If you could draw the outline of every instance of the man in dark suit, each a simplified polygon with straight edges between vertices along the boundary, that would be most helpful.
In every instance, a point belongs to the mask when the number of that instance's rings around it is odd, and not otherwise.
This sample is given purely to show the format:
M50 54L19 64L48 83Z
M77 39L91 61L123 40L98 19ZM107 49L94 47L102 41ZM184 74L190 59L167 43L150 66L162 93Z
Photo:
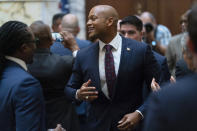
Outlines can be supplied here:
M80 28L78 23L78 19L75 15L71 14L69 14L65 15L62 19L61 26L61 31L67 31L71 33L75 36L75 39L80 49L84 48L90 45L92 43L89 41L85 40L81 40L77 38L77 34L80 32ZM54 42L52 46L50 48L51 52L52 52L56 54L63 55L61 56L66 55L71 55L72 57L72 51L66 48L64 48L64 46L59 42Z
M150 97L150 106L147 113L146 121L144 129L146 131L193 131L197 130L196 122L197 120L197 86L197 76L195 73L194 75L187 77L184 78L176 82L176 84L171 85L171 88L165 88L158 92L154 94ZM189 39L187 43L193 57L194 65L196 68L197 66L197 25L196 27L197 21L197 5L195 5L191 10L190 14L188 16L188 25Z
M39 81L34 78L33 76L28 73L26 63L32 63L33 57L33 53L36 47L35 42L35 38L29 27L25 24L21 22L17 21L9 21L1 26L0 33L0 130L5 131L46 131L45 124L45 118L44 101L41 87Z
M82 101L88 101L87 131L113 131L134 129L134 128L140 121L143 117L143 113L146 107L142 102L142 93L143 81L146 80L147 84L150 85L152 78L159 78L158 65L149 46L145 44L129 39L120 36L117 32L118 13L113 7L106 5L99 5L92 8L89 14L87 23L88 29L89 37L98 37L99 42L88 47L78 51L70 80L65 89L65 93L72 99ZM109 50L112 49L112 52Z
M142 37L143 35L142 31L143 25L142 21L136 16L128 16L124 18L123 18L121 22L120 23L120 32L124 37L132 39L139 41L142 41ZM154 51L153 50L153 54L157 61L160 66L161 72L160 84L162 83L170 80L170 75L168 67L166 58L163 56ZM151 47L153 46L151 45L150 45Z
M63 128L64 128L68 131L79 131L79 127L78 118L76 114L74 106L71 101L67 99L64 93L64 88L67 83L72 72L73 57L71 56L61 56L51 53L49 49L53 42L49 26L45 24L41 21L36 21L30 26L37 40L38 44L37 43L37 48L34 55L34 62L28 66L28 68L31 74L37 78L40 82L42 86L45 100L46 108L46 113L47 129L55 128L57 124L61 124Z

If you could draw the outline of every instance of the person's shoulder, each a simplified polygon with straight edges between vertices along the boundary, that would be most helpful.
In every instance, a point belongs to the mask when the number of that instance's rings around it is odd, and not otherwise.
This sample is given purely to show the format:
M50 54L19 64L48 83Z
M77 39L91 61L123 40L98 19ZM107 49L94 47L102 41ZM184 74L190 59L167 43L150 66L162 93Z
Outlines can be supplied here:
M77 38L75 38L78 45L80 49L84 48L92 44L89 40L84 40Z
M163 56L158 53L154 51L153 50L153 55L154 55L156 59L162 63L166 61L167 60L165 56Z
M53 60L53 63L52 64L56 66L65 65L69 65L67 64L72 65L74 58L73 56L67 55L60 55L52 53L51 52L50 59L51 60ZM65 67L66 69L66 66Z
M23 67L17 66L13 66L9 68L8 67L5 71L7 72L4 74L8 81L12 81L8 83L8 86L12 87L12 86L17 88L14 89L17 89L21 87L32 87L33 85L40 86L40 85L39 81L28 72L23 69L21 68Z
M99 43L97 42L95 43L94 43L90 45L85 48L80 49L78 52L78 54L85 54L83 55L88 54L89 54L89 52L93 51L95 49L99 49Z
M169 84L163 87L159 92L155 93L160 99L164 99L169 102L173 100L174 99L179 100L177 99L181 99L185 97L190 97L191 95L192 94L196 94L197 92L197 87L196 89L197 83L196 84L197 79L197 75L195 74L193 75L189 75L184 77L180 79L174 84Z
M176 41L174 40L181 39L183 37L183 33L179 33L181 34L177 34L171 37L171 41Z

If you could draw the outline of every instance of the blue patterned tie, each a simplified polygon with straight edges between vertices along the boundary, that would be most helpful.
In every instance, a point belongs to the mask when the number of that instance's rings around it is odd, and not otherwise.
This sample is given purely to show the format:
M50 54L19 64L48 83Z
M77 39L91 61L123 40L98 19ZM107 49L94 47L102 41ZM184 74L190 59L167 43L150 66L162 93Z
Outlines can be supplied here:
M113 56L112 51L111 51L113 47L112 46L107 44L107 45L104 46L105 50L106 48L105 59L105 73L107 85L108 89L109 97L112 98L113 89L115 84L116 78L115 69Z

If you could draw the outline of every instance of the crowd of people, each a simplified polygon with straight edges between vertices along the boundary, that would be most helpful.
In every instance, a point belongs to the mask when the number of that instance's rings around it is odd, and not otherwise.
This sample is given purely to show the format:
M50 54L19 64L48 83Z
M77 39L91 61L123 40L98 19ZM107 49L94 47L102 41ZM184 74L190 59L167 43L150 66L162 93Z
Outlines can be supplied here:
M165 26L157 23L154 15L149 12L144 12L140 15L134 15L128 16L120 20L119 15L115 8L109 5L96 5L90 11L88 17L87 26L88 36L91 41L78 39L77 35L80 31L78 18L73 14L69 14L59 13L54 15L51 27L42 21L35 21L29 26L22 22L18 21L9 21L4 23L0 28L0 130L5 131L48 131L52 130L57 131L172 131L176 130L183 131L197 130L195 123L197 121L196 92L197 90L195 82L197 78L195 73L197 65L197 5L195 5L181 16L181 33L172 37L169 29ZM61 41L56 41L51 32L58 33L61 35Z

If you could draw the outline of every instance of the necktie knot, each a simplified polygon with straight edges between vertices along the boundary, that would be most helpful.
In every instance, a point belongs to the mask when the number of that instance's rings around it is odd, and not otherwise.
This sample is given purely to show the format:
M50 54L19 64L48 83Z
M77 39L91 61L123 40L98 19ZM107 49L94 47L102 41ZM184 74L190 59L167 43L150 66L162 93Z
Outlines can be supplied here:
M107 52L111 51L113 47L111 45L107 44L103 47L106 49L106 53Z

